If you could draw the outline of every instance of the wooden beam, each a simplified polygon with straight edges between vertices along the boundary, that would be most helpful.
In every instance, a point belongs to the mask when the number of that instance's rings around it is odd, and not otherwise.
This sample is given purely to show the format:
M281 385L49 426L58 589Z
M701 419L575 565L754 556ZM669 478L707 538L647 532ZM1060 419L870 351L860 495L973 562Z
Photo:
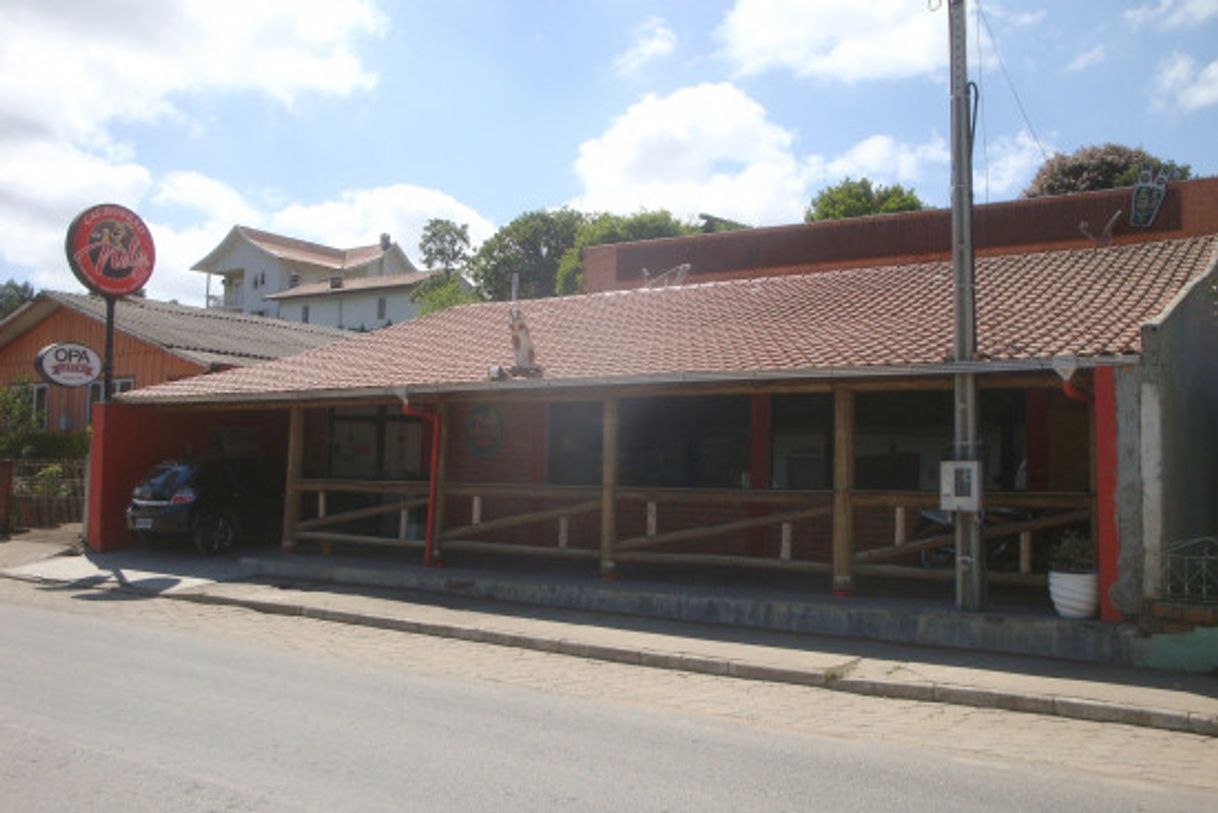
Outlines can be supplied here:
M806 505L817 497L827 500L833 493L828 490L806 490L754 491L735 488L650 488L625 487L617 489L619 500L664 503L705 503L744 505L756 504L793 505Z
M564 548L545 546L498 543L470 540L451 540L446 543L446 547L452 550L516 554L517 555L564 558L593 559L598 557L599 553L596 549L588 548Z
M616 523L617 491L619 471L618 451L619 413L619 400L613 396L603 400L602 448L601 519L600 552L600 572L603 579L616 579L616 569L613 557L617 533Z
M591 500L572 505L511 516L467 525L451 529L443 534L447 538L457 538L472 533L482 533L530 524L547 520L566 517L593 511L601 505L600 500Z
M811 573L828 573L832 567L827 563L798 560L784 560L776 558L691 553L683 554L632 551L619 554L620 561L667 564L726 566Z
M426 497L357 509L337 514L327 514L323 511L319 511L319 516L313 519L297 523L297 529L301 531L336 525L345 522L384 514L392 513L426 505L428 501Z
M332 543L335 542L374 545L389 547L421 548L425 545L425 540L400 540L396 537L392 538L338 533L323 531L302 531L297 534L298 539Z
M284 552L294 552L297 545L297 525L300 516L301 496L300 482L303 465L304 439L304 410L298 406L294 406L289 409L289 426L287 456L285 479L285 496L281 547Z
M853 546L853 512L851 494L854 484L854 393L849 389L840 387L834 390L834 457L833 548L833 593L839 596L848 595L852 587Z
M813 518L830 514L833 509L828 506L769 514L763 517L757 517L657 534L653 536L647 535L620 541L616 547L618 551L629 551L657 545L716 536L739 531Z

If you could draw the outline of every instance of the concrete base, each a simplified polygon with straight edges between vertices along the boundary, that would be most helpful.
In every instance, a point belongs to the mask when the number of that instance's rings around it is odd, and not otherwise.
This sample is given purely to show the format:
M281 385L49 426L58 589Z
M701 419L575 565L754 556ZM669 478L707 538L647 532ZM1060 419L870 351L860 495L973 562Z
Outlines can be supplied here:
M245 556L240 562L265 577L412 590L531 605L796 633L1055 658L1131 666L1139 660L1135 651L1136 627L1129 625L1060 619L1046 614L1007 612L965 613L941 602L856 596L848 598L750 587L672 583L630 579L608 582L551 572L503 572L450 566L438 571L396 561L391 563L346 556Z

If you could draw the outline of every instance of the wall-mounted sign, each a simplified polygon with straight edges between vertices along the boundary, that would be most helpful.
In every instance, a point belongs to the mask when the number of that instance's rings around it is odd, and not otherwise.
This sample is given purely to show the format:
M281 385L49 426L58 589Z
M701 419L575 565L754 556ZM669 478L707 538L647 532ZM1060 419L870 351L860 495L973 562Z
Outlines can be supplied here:
M132 295L145 285L151 275L155 261L155 247L147 225L133 212L116 204L102 204L85 210L76 216L68 228L65 246L69 265L80 282L92 292L109 297Z
M83 386L91 383L101 374L103 366L101 358L90 348L84 345L72 343L57 343L45 347L35 356L34 367L41 377L49 383L67 387Z
M1131 226L1146 228L1152 225L1165 197L1167 180L1165 170L1161 169L1155 176L1151 165L1145 165L1140 170L1137 182L1133 188L1130 218Z
M465 425L466 446L478 459L485 459L494 455L502 444L504 433L503 419L497 409L488 405L479 405L471 411Z

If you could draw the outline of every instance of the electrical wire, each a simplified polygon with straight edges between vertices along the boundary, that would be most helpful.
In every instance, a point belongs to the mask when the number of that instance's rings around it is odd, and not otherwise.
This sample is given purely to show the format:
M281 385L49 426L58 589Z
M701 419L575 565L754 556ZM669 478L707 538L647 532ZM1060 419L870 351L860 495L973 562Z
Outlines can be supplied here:
M1002 73L1014 98L1019 111L1026 127L1042 154L1045 161L1049 160L1050 156L1045 148L1032 124L1003 60L997 39L981 6L981 1L977 0L976 5L978 17L985 28L994 47L994 52Z

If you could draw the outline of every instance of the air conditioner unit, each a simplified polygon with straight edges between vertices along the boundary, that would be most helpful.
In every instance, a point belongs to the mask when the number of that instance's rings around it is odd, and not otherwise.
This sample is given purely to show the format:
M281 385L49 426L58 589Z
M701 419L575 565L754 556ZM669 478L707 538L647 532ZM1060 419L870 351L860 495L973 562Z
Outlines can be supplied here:
M940 510L976 512L980 510L981 461L942 461L940 465Z

